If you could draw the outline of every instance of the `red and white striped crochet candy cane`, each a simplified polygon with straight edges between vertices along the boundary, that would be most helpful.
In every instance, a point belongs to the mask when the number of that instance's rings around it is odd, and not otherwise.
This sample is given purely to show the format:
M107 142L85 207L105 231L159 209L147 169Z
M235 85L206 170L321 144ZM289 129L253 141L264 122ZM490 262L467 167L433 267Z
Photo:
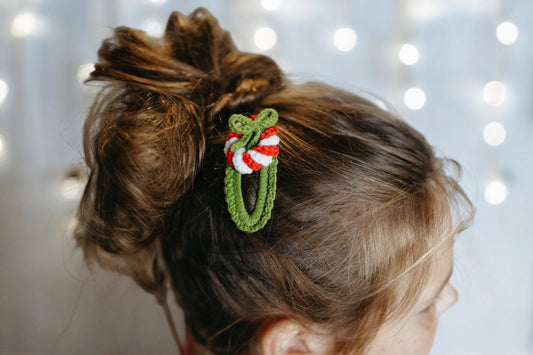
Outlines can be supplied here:
M225 152L228 164L242 174L250 174L254 171L259 171L262 167L267 166L271 163L274 157L278 156L279 152L279 141L278 132L276 127L269 127L262 132L258 144L248 149L246 147L242 147L234 152L230 149L232 145L240 140L243 135L235 132L229 134L225 144L224 152ZM257 117L257 115L253 115L250 120L254 121Z

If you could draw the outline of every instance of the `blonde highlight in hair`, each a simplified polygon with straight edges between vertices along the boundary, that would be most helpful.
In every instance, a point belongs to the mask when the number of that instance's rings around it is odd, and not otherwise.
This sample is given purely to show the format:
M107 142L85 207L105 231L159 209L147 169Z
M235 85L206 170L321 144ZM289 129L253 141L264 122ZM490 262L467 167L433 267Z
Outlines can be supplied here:
M85 158L90 175L79 209L76 238L87 259L130 276L147 291L153 293L163 305L169 284L185 314L187 331L202 348L213 354L259 354L258 339L265 324L288 317L308 326L317 325L336 339L338 353L362 353L384 322L409 310L428 278L424 270L434 263L433 256L440 246L468 225L474 208L453 177L446 172L445 164L458 168L458 164L437 157L423 136L403 121L356 95L320 83L291 84L270 57L237 51L229 35L204 8L185 16L176 12L171 15L163 38L155 39L136 29L117 27L112 38L103 41L91 80L106 83L90 110L84 129ZM271 219L261 231L249 234L235 228L224 201L224 169L226 164L223 148L230 114L256 114L266 107L277 110L280 145L277 194ZM243 178L243 191L247 204L253 207L258 180L253 177Z

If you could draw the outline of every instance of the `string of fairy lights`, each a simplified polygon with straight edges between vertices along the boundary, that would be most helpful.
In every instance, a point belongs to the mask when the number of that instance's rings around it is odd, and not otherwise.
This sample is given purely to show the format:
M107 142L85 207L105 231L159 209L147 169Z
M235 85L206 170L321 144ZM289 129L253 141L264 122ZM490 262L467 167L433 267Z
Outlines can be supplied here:
M488 106L495 107L504 105L507 100L507 90L505 85L501 81L495 80L485 84L483 91L483 97L484 101ZM505 201L507 194L507 186L501 176L497 176L490 179L485 186L484 195L487 202L494 205L498 205ZM504 143L506 139L506 130L503 124L497 120L493 120L485 125L483 131L483 140L490 146L497 147ZM517 41L519 32L515 24L508 21L503 21L498 24L496 28L495 34L498 41L502 46L508 46L512 45Z
M44 23L38 15L29 11L24 11L15 15L11 22L10 32L13 37L20 40L34 35L39 32ZM508 94L505 84L498 80L493 80L483 84L483 90L479 93L488 107L502 106L506 101ZM411 71L416 70L416 66L424 50L410 42L408 36L403 36L404 43L399 44L396 54L399 62ZM341 27L333 31L331 39L334 46L337 50L344 52L353 51L357 45L358 35L355 29L350 27ZM482 137L486 144L493 147L498 147L506 141L506 129L500 120L494 120L486 124L481 130ZM253 34L253 42L259 51L270 51L277 45L278 37L275 28L262 26L256 29ZM487 202L494 205L503 203L507 196L507 187L502 179L499 177L488 181L484 187L484 197ZM515 24L509 21L503 21L496 26L494 34L500 45L504 47L513 45L518 39L519 31ZM409 110L421 110L426 104L426 94L423 88L417 87L406 87L403 93L403 103ZM164 29L163 24L153 17L148 16L141 26L148 34L155 36L161 35ZM78 197L78 193L81 189L77 186L75 177L66 178L62 191L65 198L74 199ZM10 97L9 78L0 77L0 109ZM260 0L260 5L264 11L272 12L279 11L282 5L281 0ZM92 63L86 63L79 66L76 79L80 82L86 79L94 67ZM5 136L0 131L0 165L4 156L10 152ZM164 4L167 0L144 0L156 6Z

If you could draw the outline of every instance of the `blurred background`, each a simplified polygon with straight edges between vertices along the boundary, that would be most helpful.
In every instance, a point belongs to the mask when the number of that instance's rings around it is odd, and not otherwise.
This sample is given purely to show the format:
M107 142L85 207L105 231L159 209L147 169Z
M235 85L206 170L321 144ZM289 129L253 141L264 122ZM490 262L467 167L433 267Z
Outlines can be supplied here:
M81 127L96 88L81 84L92 69L101 40L111 35L111 27L122 25L140 28L155 36L162 35L169 13L175 9L187 14L200 5L209 9L232 34L241 50L259 52L273 57L294 81L320 80L371 97L382 105L389 105L423 133L441 154L458 160L464 168L462 184L478 209L474 225L457 238L453 283L460 292L459 303L443 316L433 350L436 354L506 353L519 354L533 353L533 138L533 1L529 0L304 0L180 0L0 0L0 353L173 353L175 348L163 314L154 299L124 277L99 270L88 271L69 234L76 222L74 215L84 181L81 147Z

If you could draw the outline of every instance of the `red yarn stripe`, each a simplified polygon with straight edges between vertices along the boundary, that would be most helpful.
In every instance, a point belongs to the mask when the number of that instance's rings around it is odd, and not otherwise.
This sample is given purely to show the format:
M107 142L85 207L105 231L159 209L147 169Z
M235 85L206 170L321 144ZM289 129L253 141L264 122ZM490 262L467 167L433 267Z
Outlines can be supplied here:
M242 136L242 134L239 134L234 132L230 132L230 134L228 136L226 141L234 137L238 138L239 140Z
M270 127L263 131L263 132L261 135L260 139L265 139L271 136L279 134L276 127Z
M231 149L229 149L226 155L228 164L233 168L235 168L235 167L232 160L234 155L234 152L231 151Z
M264 155L275 157L276 156L279 154L279 147L277 146L255 146L251 148L253 149L253 150Z
M242 156L243 160L248 166L251 169L255 171L260 170L263 166L260 164L256 162L250 157L249 153L245 152Z
M253 122L257 117L257 115L252 115L251 118Z

